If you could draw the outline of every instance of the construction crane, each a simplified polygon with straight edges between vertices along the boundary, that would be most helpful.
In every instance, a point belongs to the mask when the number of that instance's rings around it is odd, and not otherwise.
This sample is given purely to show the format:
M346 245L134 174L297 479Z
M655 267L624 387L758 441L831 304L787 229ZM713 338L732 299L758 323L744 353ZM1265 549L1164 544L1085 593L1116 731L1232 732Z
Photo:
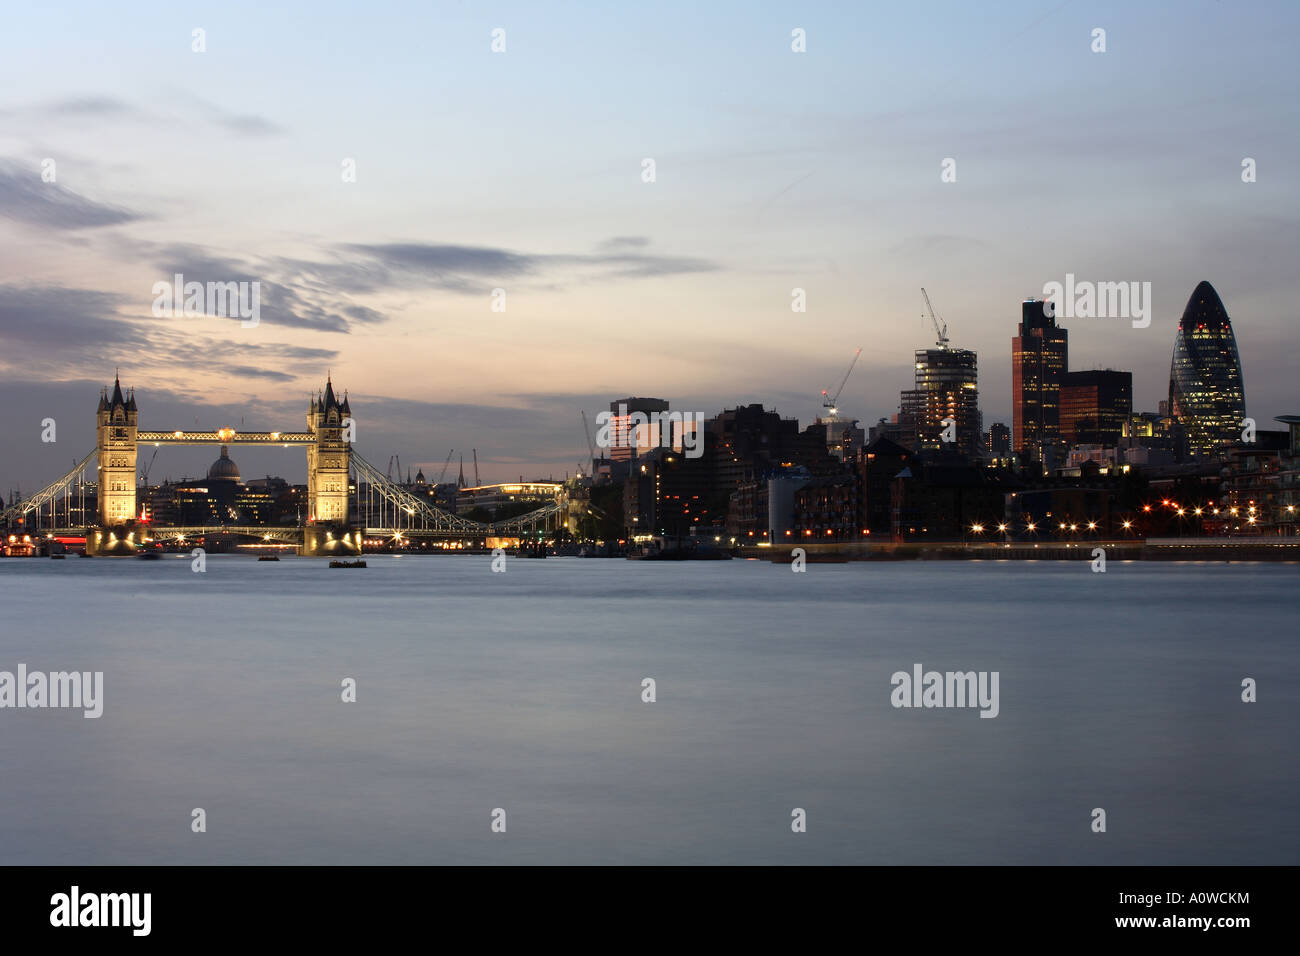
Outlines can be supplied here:
M587 444L591 458L591 473L594 474L596 457L596 448L592 438L585 410L581 410L581 415L584 427Z
M476 448L473 451L473 457L475 480L475 486L478 487L481 485L478 466Z
M834 419L838 413L838 399L861 354L862 349L858 348L851 363L833 397L824 388L822 391L823 407L827 409L830 417Z
M926 290L923 286L921 290L929 316L934 326L937 336L937 343L942 349L947 349L949 340L947 334L947 329L946 322L942 321L935 313Z
M142 480L143 484L147 489L149 475L159 450L158 446L155 446L153 454L148 463L142 470Z
M445 476L454 452L454 448L449 451L436 484L441 484L444 482Z

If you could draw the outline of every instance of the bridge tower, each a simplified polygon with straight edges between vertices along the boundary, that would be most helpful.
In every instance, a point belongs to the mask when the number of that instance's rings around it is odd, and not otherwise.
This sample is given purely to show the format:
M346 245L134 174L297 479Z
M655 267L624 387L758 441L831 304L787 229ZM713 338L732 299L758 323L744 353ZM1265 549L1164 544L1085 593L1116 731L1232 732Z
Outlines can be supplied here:
M315 436L315 443L308 446L308 495L310 516L318 523L347 525L349 520L349 482L351 446L345 435L344 419L351 417L347 394L340 403L332 390L332 381L328 380L324 394L311 401L307 418L308 426Z
M137 409L133 391L124 396L119 380L116 376L111 398L105 388L97 407L98 521L101 527L107 528L132 524L136 517Z

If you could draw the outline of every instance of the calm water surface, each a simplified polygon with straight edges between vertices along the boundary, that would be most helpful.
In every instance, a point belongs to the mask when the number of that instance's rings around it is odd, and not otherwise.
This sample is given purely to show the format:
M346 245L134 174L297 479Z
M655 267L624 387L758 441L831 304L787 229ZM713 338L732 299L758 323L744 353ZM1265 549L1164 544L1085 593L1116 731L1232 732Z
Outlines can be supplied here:
M209 556L206 574L191 573L188 556L162 560L0 560L0 669L104 671L104 717L94 721L68 710L0 710L0 864L271 863L1300 863L1300 775L1296 743L1300 712L1296 565L1111 563L1106 574L1090 574L1087 563L960 562L810 565L805 575L762 562L653 563L579 559L511 560L506 574L491 574L489 557L369 556L367 570L329 570L321 560ZM893 709L890 676L919 662L927 669L1000 671L1000 716L981 720L973 709ZM1242 677L1258 680L1258 703L1240 702ZM1108 833L1089 832L1092 808L1107 809ZM207 833L190 832L193 807L207 810ZM790 832L793 807L807 810L807 833ZM358 702L340 702L343 678L356 678ZM491 811L507 810L507 833L490 833ZM656 679L657 702L641 702L641 680Z

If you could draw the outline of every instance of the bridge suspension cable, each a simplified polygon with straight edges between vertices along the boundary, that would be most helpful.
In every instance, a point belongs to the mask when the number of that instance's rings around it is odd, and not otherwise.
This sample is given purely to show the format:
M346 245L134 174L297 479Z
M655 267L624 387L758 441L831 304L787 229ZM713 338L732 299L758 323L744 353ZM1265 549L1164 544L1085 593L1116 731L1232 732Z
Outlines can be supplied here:
M99 449L94 449L68 472L35 494L0 511L0 525L7 526L35 511L36 528L40 526L41 510L48 505L50 517L49 527L71 528L85 525L85 510L84 471L91 461L96 458ZM75 483L80 516L74 523L72 516L74 497L71 492ZM61 509L66 523L59 526L58 519ZM61 499L63 503L63 508L58 507Z
M392 481L383 473L354 450L350 456L357 478L358 509L366 526L372 528L477 535L516 534L548 527L565 510L565 503L558 499L530 512L498 522L482 523L460 517L435 506ZM363 484L366 500L362 502Z
M377 508L368 501L363 519L367 525L390 528L406 527L419 530L471 534L481 534L489 527L460 517L434 506L388 479L386 475L353 450L350 458L357 477L358 499L361 495L363 481L368 496L377 496L380 500Z

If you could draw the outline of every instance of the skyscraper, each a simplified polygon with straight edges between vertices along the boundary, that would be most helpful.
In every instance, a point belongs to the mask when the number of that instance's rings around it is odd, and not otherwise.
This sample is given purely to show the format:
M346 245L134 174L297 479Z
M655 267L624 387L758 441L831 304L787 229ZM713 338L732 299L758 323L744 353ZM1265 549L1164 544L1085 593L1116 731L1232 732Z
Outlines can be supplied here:
M1012 343L1012 372L1013 450L1043 459L1045 448L1054 448L1060 440L1060 384L1068 366L1068 331L1056 325L1054 304L1030 298L1022 303L1022 319Z
M638 413L646 418L651 414L668 412L670 402L655 398L630 397L610 403L610 442L608 457L613 461L626 462L660 445L659 425L635 424L632 418ZM669 436L670 440L678 436Z
M1060 397L1060 431L1062 439L1071 445L1084 444L1118 445L1125 424L1132 416L1132 373L1107 369L1068 372L1062 377Z
M1011 449L1011 431L1004 423L994 422L988 431L988 442L987 451L996 458L1004 458L1010 455Z
M1199 456L1218 454L1225 446L1239 441L1245 415L1244 385L1238 350L1229 316L1217 292L1208 281L1200 281L1189 299L1177 331L1171 365L1169 392L1170 415L1185 428L1190 452Z
M977 358L975 351L945 347L915 351L914 388L901 392L899 421L912 450L952 448L971 455L978 454L981 430L981 419L978 407ZM955 441L949 444L943 440L946 418L955 422Z

